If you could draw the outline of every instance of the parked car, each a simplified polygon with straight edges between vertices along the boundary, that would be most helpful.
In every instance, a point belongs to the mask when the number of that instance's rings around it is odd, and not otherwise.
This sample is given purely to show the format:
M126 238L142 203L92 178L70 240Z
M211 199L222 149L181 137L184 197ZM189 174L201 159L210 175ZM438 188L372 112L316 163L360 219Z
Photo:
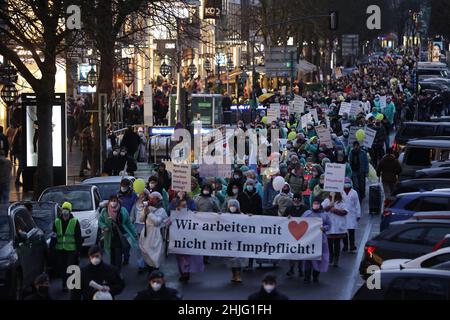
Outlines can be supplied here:
M443 166L445 167L431 168L424 169L416 171L416 178L435 178L446 179L450 178L450 167L449 167Z
M380 285L379 289L369 289L366 283L361 286L354 295L352 300L450 300L450 271L437 269L425 268L419 269L387 270L375 271L374 276L379 277L380 281Z
M415 139L428 137L441 136L445 136L450 137L450 123L443 122L439 121L435 121L431 122L403 122L400 126L395 136L392 147L397 152L401 152L408 142Z
M450 234L447 234L439 241L433 249L433 251L435 251L444 248L450 247Z
M35 278L45 270L46 266L47 247L46 238L46 232L39 227L47 224L36 223L49 220L54 214L54 205L47 202L37 205L33 202L33 212L35 208L37 210L33 216L22 204L0 205L0 297L16 299L21 300L26 289L31 287Z
M413 259L431 252L442 239L445 236L450 233L450 220L446 219L430 219L426 220L409 220L399 221L391 224L391 226L367 242L364 248L364 255L361 261L359 270L362 277L367 277L367 268L372 265L381 266L384 261L392 259Z
M123 177L119 176L105 176L103 177L96 177L87 179L82 182L83 185L93 185L97 187L99 191L100 195L102 201L108 200L110 196L115 195L120 191L120 183ZM134 182L135 178L131 176L123 176L128 179L132 182Z
M450 137L436 137L420 139L409 141L399 157L399 161L402 167L402 171L400 175L400 180L410 179L416 176L416 171L423 169L430 168L433 164L438 167L439 163L445 165L450 159ZM435 165L434 162L438 162Z
M381 270L393 269L397 270L406 269L431 268L443 263L450 261L450 248L444 248L439 250L435 251L429 253L414 259L392 259L384 261L381 266Z
M389 227L390 224L395 221L399 221L408 219L418 212L441 212L448 213L450 210L450 192L443 192L427 191L425 192L418 192L406 193L397 195L391 204L385 208L381 217L380 231L382 231Z
M66 200L72 204L72 214L79 220L83 239L83 247L89 247L97 243L99 230L98 229L98 219L100 208L101 197L98 189L96 186L79 184L81 185L61 186L57 186L48 188L39 196L39 201L51 201L62 205Z
M410 179L401 181L396 184L395 189L392 193L392 197L402 193L430 191L443 188L450 188L450 179L428 178L420 178L416 179Z

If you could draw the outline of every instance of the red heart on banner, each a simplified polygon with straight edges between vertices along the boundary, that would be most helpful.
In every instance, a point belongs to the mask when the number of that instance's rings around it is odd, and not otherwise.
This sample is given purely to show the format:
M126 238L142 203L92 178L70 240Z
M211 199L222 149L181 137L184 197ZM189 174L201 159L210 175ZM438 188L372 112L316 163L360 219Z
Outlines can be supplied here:
M288 223L288 228L290 232L297 241L301 239L302 237L306 232L308 228L308 224L306 221L302 221L298 223L296 221L292 221Z

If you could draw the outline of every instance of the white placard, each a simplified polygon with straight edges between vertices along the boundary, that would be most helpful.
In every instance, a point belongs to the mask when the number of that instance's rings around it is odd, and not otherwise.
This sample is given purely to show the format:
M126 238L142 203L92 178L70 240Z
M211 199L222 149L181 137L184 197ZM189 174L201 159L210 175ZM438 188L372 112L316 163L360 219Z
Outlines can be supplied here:
M180 191L191 192L191 165L189 164L181 164L173 163L172 182L172 189L175 191Z
M345 112L348 115L350 115L351 108L351 104L346 102L341 102L341 104L339 110L339 115L341 115L342 116Z
M237 214L202 212L193 213L186 210L181 211L172 211L170 217L171 221L169 239L169 253L193 255L269 259L308 260L320 260L322 253L322 232L320 228L323 222L318 218L294 218L288 219L284 217Z
M317 109L313 108L312 107L309 111L313 118L316 124L317 123L319 122L318 116Z
M322 125L320 126L316 126L315 129L318 137L320 141L320 144L324 144L328 147L326 148L333 148L333 145L331 136L330 129Z
M267 117L269 125L272 121L277 121L277 120L280 116L280 109L281 107L279 103L275 103L277 104L270 104L269 110L268 108L267 111Z
M339 192L343 191L344 186L345 176L346 164L328 163L327 162L325 170L324 191L335 192Z
M385 107L386 109L387 101L386 102L387 98L386 96L381 96L380 99L380 108L382 109L377 111L380 112L384 111Z
M366 127L365 131L365 135L364 146L367 148L371 148L373 144L376 134L376 130L371 129Z
M349 116L356 116L358 114L360 107L361 103L359 102L361 101L353 100L351 102L351 108L349 114Z
M351 126L350 128L349 126L349 137L348 144L349 146L353 146L353 144L356 140L356 132L360 129L364 130L366 128L362 127Z
M293 106L292 113L297 113L295 114L299 115L302 113L304 113L305 107L305 100L303 97L295 95L293 102Z
M301 117L301 124L302 128L306 128L307 127L307 123L311 121L312 121L312 117L310 113L309 113L307 114L306 114L302 116Z
M278 140L279 142L280 151L284 151L285 150L288 139L280 139Z

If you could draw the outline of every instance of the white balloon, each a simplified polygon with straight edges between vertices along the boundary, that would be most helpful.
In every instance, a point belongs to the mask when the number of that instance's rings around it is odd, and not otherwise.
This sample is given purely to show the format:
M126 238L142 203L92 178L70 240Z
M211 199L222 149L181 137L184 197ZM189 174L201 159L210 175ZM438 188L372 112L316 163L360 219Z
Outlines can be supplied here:
M273 187L275 191L281 191L283 187L285 184L285 179L283 177L279 176L277 176L273 181Z
M94 294L93 299L94 300L113 300L112 295L108 292L98 291Z

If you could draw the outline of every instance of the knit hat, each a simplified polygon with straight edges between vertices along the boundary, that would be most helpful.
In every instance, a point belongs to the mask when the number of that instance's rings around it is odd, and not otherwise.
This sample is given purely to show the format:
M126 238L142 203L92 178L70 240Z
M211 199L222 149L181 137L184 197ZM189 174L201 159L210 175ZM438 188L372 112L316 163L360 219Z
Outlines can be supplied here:
M154 279L160 278L164 278L164 273L158 270L154 270L153 273L152 271L148 278L148 281L150 281Z
M163 198L161 194L162 193L160 193L156 191L153 192L149 194L151 195L148 196L153 197L155 197L159 199L160 200L164 199Z
M276 283L276 278L275 274L271 273L267 273L269 274L266 274L262 280L263 282L268 283Z
M70 211L71 213L72 211L72 205L71 203L66 201L66 202L63 203L61 207L62 209L66 209Z
M103 252L101 251L101 247L97 245L94 245L90 247L88 251L88 256L91 256L95 254Z

